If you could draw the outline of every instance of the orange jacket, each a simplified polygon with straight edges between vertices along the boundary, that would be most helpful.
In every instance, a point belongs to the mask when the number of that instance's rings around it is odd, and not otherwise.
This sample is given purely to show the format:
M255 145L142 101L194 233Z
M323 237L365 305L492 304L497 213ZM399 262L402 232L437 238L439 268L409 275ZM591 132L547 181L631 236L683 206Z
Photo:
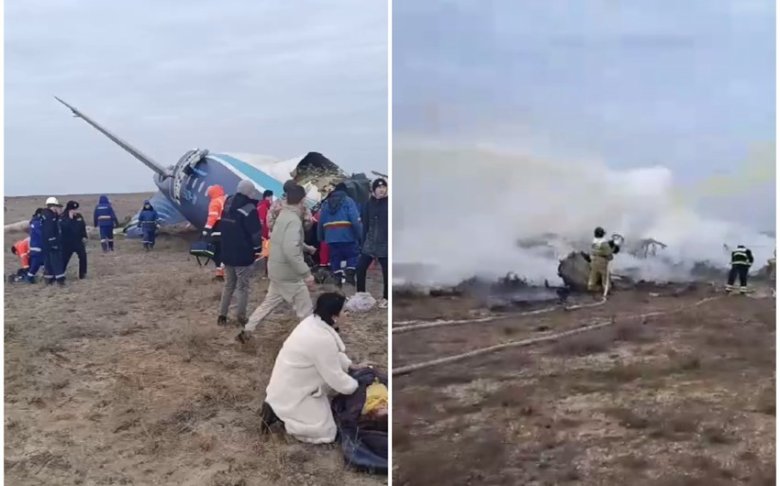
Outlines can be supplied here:
M29 268L30 264L30 238L28 237L15 243L14 247L16 251L16 255L20 258L22 268Z
M210 200L207 219L205 226L205 230L212 230L214 227L221 218L222 211L223 211L226 198L224 190L221 185L213 185L208 188L206 193Z

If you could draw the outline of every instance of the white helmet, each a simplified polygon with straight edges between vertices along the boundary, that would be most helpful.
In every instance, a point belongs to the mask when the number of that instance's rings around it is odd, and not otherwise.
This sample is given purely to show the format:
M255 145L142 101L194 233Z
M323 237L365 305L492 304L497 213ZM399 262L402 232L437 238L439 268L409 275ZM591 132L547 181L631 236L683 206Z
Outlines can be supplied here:
M58 201L56 197L49 197L46 201L46 206L61 206Z

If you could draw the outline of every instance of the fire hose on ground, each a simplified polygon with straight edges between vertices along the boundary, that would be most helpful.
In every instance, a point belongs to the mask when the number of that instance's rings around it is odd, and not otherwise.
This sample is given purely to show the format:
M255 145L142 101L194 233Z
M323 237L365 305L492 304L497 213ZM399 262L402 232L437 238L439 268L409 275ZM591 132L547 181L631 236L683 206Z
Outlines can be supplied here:
M552 342L572 336L608 327L616 324L616 319L612 318L592 325L538 337L514 341L486 347L455 355L440 358L424 362L404 366L393 369L393 376L399 376L440 365L447 364L511 348L527 347L532 345ZM700 300L693 304L666 311L658 311L630 316L621 319L625 320L642 319L681 312L698 307L706 303L724 297L722 296L712 296ZM599 305L605 303L601 301Z

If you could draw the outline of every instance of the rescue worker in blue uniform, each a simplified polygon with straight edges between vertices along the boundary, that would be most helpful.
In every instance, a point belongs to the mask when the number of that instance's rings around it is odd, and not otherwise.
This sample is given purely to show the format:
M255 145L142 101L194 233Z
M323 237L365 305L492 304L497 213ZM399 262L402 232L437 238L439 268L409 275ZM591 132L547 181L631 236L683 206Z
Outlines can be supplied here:
M348 195L346 186L343 182L338 184L321 205L318 224L318 239L327 243L330 253L330 267L336 278L337 284L340 288L344 280L351 285L356 285L355 274L359 255L361 239L363 231L357 206L354 200ZM346 271L342 270L341 265L346 260Z
M63 263L62 242L62 238L60 222L60 214L62 206L55 197L49 197L46 202L46 207L42 213L42 227L44 262L44 279L49 286L56 281L59 285L64 286L65 282L65 272Z
M78 202L74 201L67 201L65 208L65 212L61 219L61 225L63 248L63 268L66 270L70 260L75 253L78 257L79 263L79 279L84 279L87 274L87 256L85 247L85 243L87 239L86 224L82 215L76 211L80 207Z
M741 294L747 293L747 286L748 274L750 267L754 262L754 258L750 249L748 249L743 245L738 245L736 249L731 252L731 269L728 276L728 282L725 289L730 292L736 289L734 285L736 278L739 277L740 283L739 290Z
M144 200L143 210L139 214L138 221L143 234L142 241L144 248L148 251L152 250L155 244L157 227L159 217L158 214L148 200Z
M43 221L42 217L43 209L38 208L33 215L29 223L30 247L30 267L27 274L27 281L30 283L35 283L37 273L44 264L43 239L42 227Z
M114 228L118 227L118 220L111 204L106 195L100 195L99 202L94 211L94 226L99 229L100 234L101 246L104 252L114 251L114 247L113 232Z

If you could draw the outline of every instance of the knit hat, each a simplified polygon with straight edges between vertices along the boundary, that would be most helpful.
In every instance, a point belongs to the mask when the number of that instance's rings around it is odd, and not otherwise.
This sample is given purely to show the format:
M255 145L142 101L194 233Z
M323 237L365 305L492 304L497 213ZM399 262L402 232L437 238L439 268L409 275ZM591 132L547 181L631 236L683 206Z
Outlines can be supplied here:
M245 179L240 181L237 187L237 193L242 194L252 199L257 199L258 192L255 186L251 181Z
M288 187L286 192L287 196L287 203L293 205L299 204L305 197L306 193L303 187L297 184L294 184Z
M80 206L78 202L76 201L71 200L66 203L65 209L68 210L75 210L79 208Z
M372 186L372 192L377 191L375 190L379 187L387 187L387 182L382 178L378 178L373 181Z

